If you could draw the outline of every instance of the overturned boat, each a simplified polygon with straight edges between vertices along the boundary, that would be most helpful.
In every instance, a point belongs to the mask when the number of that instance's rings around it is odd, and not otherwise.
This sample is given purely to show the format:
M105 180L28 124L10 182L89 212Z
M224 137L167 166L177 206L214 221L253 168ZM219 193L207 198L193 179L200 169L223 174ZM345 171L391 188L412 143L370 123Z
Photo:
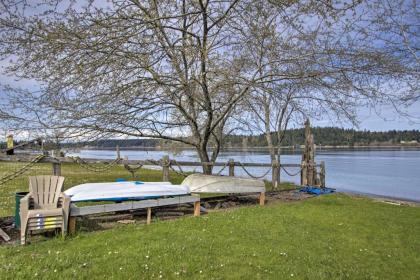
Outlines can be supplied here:
M191 193L258 193L265 192L265 183L261 180L233 177L221 176L198 174L192 174L185 178L181 185L188 187Z

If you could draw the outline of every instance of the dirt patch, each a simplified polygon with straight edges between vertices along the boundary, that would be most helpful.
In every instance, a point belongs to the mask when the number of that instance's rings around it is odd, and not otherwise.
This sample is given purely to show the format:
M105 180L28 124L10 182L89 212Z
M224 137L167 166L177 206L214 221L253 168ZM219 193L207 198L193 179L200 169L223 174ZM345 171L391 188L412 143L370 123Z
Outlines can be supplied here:
M19 240L20 238L20 231L14 228L14 217L0 217L0 228L9 236L11 240L7 242L2 238L0 236L0 245L11 244L12 244Z
M97 231L109 229L122 224L146 224L146 209L139 210L127 212L121 212L112 215L108 214L78 218L78 231ZM209 212L218 211L231 208L244 207L258 204L259 194L252 194L250 195L232 195L208 198L202 198L201 201L202 210ZM193 207L189 204L177 205L157 208L152 210L152 221L176 219L183 216L189 215L193 215ZM312 195L300 192L296 190L288 190L288 191L266 192L266 204L278 202L290 202L303 200L313 197ZM0 238L0 245L13 244L18 244L20 237L20 231L14 228L14 217L0 217L0 227L10 236L11 240L7 242ZM52 235L47 233L47 235Z

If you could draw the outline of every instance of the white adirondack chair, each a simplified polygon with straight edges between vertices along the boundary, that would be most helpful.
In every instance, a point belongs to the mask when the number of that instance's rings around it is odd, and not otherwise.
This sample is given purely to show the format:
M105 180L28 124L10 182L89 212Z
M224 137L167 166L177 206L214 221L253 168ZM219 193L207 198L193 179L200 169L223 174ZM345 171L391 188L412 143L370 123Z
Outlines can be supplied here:
M68 219L70 204L70 197L65 195L63 192L64 177L58 176L34 176L29 178L29 188L30 192L25 197L21 199L20 209L21 227L21 244L25 244L27 234L33 231L38 231L60 228L63 236L65 236L67 229Z

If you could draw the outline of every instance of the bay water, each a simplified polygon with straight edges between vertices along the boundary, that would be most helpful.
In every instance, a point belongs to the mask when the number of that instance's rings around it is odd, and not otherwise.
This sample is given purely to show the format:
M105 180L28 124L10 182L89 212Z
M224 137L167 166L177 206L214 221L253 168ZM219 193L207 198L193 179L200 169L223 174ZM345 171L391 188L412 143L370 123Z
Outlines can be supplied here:
M414 148L397 148L393 149L372 149L316 150L316 162L325 161L326 167L326 186L335 188L339 191L362 193L416 201L420 201L420 149ZM197 154L192 150L183 150L176 153L168 151L152 150L121 150L121 156L133 160L144 160L148 159L159 160L165 155L169 155L171 159L182 161L199 161ZM230 158L240 162L257 163L271 163L267 151L222 151L216 161L221 162L227 162ZM95 150L87 149L67 154L73 156L79 156L83 158L115 159L117 152L109 150ZM282 169L281 174L281 180L299 183L301 175L290 176L286 173L292 174L299 173L299 168L286 168L287 173ZM286 152L281 157L282 163L300 163L302 155L298 152ZM267 172L268 168L247 167L248 172L256 176L262 176ZM235 167L235 175L247 177L246 172L240 167ZM199 167L181 167L185 171L201 171ZM271 171L264 178L271 179ZM221 174L228 174L227 167ZM214 169L214 172L218 172L220 167Z

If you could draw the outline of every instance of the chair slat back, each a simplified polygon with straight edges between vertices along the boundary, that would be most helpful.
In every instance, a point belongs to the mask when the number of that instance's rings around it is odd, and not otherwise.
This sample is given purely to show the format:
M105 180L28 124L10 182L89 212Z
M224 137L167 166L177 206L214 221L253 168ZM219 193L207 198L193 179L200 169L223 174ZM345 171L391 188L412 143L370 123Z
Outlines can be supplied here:
M33 176L29 177L30 186L29 186L36 208L40 208L44 209L53 208L57 207L57 203L59 198L59 194L61 193L63 189L64 177L58 176L50 176L45 175L41 176Z

